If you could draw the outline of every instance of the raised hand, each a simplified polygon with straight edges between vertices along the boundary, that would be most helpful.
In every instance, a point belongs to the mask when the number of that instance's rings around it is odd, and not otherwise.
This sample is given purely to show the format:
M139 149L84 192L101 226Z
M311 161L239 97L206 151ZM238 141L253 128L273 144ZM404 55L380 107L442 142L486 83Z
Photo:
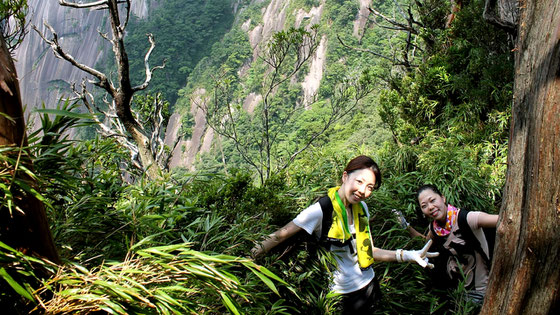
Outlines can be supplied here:
M427 258L432 258L437 256L440 254L437 252L427 252L432 243L432 240L429 240L421 250L413 250L411 251L399 249L396 252L396 258L398 262L407 262L414 261L424 268L427 267L431 269L435 266L429 262Z

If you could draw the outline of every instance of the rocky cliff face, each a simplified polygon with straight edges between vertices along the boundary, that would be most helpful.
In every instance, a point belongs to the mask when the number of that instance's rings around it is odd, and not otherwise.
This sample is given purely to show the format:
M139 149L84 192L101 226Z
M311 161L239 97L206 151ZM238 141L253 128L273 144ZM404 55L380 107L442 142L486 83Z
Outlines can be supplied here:
M292 26L299 27L303 19L311 19L308 28L320 21L322 10L325 0L321 1L321 6L312 8L308 13L301 9L292 12L288 10L290 1L284 0L271 0L267 6L262 9L263 22L250 29L251 21L243 21L241 27L248 35L253 52L253 62L257 59L263 43L267 42L274 33ZM207 126L203 113L195 102L201 102L203 91L198 89L191 105L191 114L196 118L191 139L185 140L173 151L173 157L169 167L184 167L194 171L195 156L199 153L206 153L210 151L214 136L213 130ZM322 37L320 46L311 61L310 70L302 84L302 91L306 105L310 104L314 95L318 90L324 67L327 42L326 37ZM250 93L243 102L245 110L251 113L262 99L262 95ZM286 25L286 18L288 14L293 14L296 18L295 25ZM180 129L173 124L167 129L171 131ZM171 141L176 135L171 134L167 136ZM246 69L239 69L241 77ZM176 119L173 123L179 123L181 119Z
M79 84L85 76L84 72L72 66L68 62L56 58L50 49L35 31L30 31L23 42L15 52L16 65L19 77L23 102L29 108L35 108L40 106L43 101L49 107L54 107L60 97L71 95L70 84L75 83ZM59 34L61 45L79 62L92 67L111 50L105 40L100 37L98 30L104 30L106 21L104 11L83 9L74 9L60 6L57 0L27 0L30 10L28 18L30 22L38 27L49 39L51 35L43 24L43 20L51 25ZM148 14L150 0L132 1L132 12L142 18Z
M274 33L292 26L299 27L304 19L309 21L308 28L320 22L326 0L320 1L318 7L313 7L308 11L301 9L289 10L290 0L271 0L267 6L262 9L262 22L250 30L251 20L241 22L241 29L248 33L249 40L253 51L253 61L255 61L260 52L259 50L263 43L267 42ZM212 129L208 128L200 109L192 102L191 107L191 114L196 118L191 139L185 140L174 150L170 167L184 167L193 171L196 154L210 151L214 136ZM328 37L323 36L316 52L310 61L309 71L304 77L301 83L303 98L303 106L308 106L314 102L315 96L318 92L325 68L326 56L328 49ZM354 36L361 37L367 20L368 10L371 0L358 0L359 10L354 23ZM262 94L250 93L243 102L243 109L251 113L262 99ZM174 124L179 124L181 119L177 117L167 130L171 132L168 136L169 142L177 136L171 131L180 129ZM290 15L295 16L295 25L286 25L286 18ZM196 102L200 102L202 90L198 90L193 98ZM239 71L241 77L247 72L246 68L251 66L246 64ZM261 0L257 0L253 3L264 2Z

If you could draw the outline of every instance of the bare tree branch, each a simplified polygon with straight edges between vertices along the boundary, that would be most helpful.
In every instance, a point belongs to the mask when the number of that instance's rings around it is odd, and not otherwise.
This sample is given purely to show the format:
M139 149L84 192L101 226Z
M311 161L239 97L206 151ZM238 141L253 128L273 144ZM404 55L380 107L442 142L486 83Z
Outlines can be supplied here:
M374 15L382 18L383 20L396 27L400 30L405 30L410 32L416 35L418 35L418 30L417 30L410 25L411 23L408 25L406 25L396 21L385 16L381 13L374 9L370 7L368 7L369 11L374 14Z
M152 151L154 154L156 161L160 161L164 152L165 147L163 139L164 137L163 133L164 121L163 113L164 103L161 99L161 95L159 93L155 96L153 110L151 116L150 114L150 119L153 125L153 127L150 139Z
M163 69L165 66L165 59L163 65L154 67L155 68L150 69L149 62L149 58L152 52L155 47L155 42L153 36L153 34L149 33L151 34L147 34L149 42L150 42L150 47L144 58L145 69L146 77L145 81L142 84L132 88L132 91L135 92L141 90L143 90L147 88L151 80L153 71L156 69Z
M34 27L44 41L50 45L56 57L66 60L75 67L93 76L97 79L94 84L104 89L112 100L106 100L108 110L104 112L106 122L99 121L100 128L105 130L105 134L109 136L118 136L118 139L126 139L128 143L120 140L122 144L133 152L133 161L138 156L148 176L154 178L159 176L159 170L157 158L162 156L161 149L153 149L163 142L148 134L155 130L147 131L142 124L137 114L131 108L132 99L136 92L147 88L152 76L153 71L164 66L149 68L148 59L155 46L154 38L149 34L150 48L146 55L144 60L146 67L146 79L143 84L133 88L131 83L129 62L124 41L125 29L130 18L131 0L107 0L93 1L85 3L65 0L59 0L60 5L80 9L107 9L112 37L99 31L100 36L111 43L117 67L117 76L115 84L109 80L106 75L95 69L78 62L69 54L63 50L58 41L58 36L52 27L45 22L45 25L53 35L53 39L47 39L38 29ZM120 17L119 4L124 4L125 15L123 24ZM157 121L156 135L163 130L162 121ZM82 90L81 99L87 101L87 93ZM89 111L93 110L94 104L89 104ZM112 129L116 129L112 134L108 131Z
M52 35L52 39L47 39L45 35L33 24L31 26L39 35L46 43L50 45L56 57L67 61L77 68L97 78L98 81L94 82L94 84L103 88L112 94L116 91L115 90L111 83L107 79L106 75L95 69L86 65L80 63L75 60L73 56L64 51L60 45L58 39L58 35L51 25L44 21L44 25L49 29Z
M63 6L80 9L89 8L97 10L108 9L108 0L101 0L95 1L88 3L84 3L80 0L79 2L74 2L63 0L59 0L59 5ZM126 3L130 9L130 0L118 0L117 3L118 4ZM127 16L127 22L128 20L130 10L128 9L126 10Z
M104 33L99 30L98 29L98 33L101 37L109 42L111 42L111 39L109 38L107 33Z
M59 0L59 4L62 6L70 7L75 8L92 8L97 9L104 6L106 7L107 5L107 0L100 0L89 3L82 3L82 1L78 2L80 3L65 1L67 0Z
M123 128L115 128L108 125L101 121L98 116L99 108L96 107L94 97L87 89L85 81L82 81L81 86L81 91L76 90L75 84L70 85L74 93L82 102L86 107L88 111L92 114L92 118L96 123L102 136L109 138L115 138L118 143L127 149L130 153L133 166L141 170L143 170L137 159L138 155L138 149L135 144L128 140L128 137L125 133ZM111 115L107 112L103 112L105 118L110 119L113 124L120 124L116 121L117 115Z
M126 14L125 23L123 25L123 31L125 30L128 25L129 20L130 18L131 4L130 0L124 0L126 1L127 9L125 10Z

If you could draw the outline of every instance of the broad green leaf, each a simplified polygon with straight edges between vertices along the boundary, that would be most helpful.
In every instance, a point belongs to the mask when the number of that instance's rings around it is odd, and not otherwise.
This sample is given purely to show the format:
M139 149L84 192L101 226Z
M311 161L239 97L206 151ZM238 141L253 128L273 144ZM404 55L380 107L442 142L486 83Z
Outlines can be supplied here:
M29 300L33 302L35 302L35 300L33 296L32 297L32 293L27 290L10 276L6 269L2 266L0 269L0 276L19 294Z

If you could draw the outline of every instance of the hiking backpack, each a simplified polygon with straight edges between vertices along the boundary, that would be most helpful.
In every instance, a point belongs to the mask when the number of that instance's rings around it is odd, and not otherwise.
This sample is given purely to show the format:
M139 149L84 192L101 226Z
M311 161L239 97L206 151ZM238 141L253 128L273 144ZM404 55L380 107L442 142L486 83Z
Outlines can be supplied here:
M462 270L455 270L450 266L457 265L460 267L469 263L467 257L470 255L475 256L475 252L479 253L488 269L490 270L494 247L496 228L482 228L488 245L488 256L483 250L481 245L468 224L467 218L468 210L460 210L457 219L458 228L453 234L465 241L464 245L452 242L450 245L458 254L458 256L451 253L451 251L443 246L446 241L448 236L437 236L433 228L433 224L429 224L431 232L434 237L434 242L430 250L440 252L439 256L431 259L434 265L434 269L428 269L427 272L432 281L433 285L437 288L445 289L456 288L463 279ZM467 286L468 290L474 285L474 281ZM476 267L476 260L473 265Z

